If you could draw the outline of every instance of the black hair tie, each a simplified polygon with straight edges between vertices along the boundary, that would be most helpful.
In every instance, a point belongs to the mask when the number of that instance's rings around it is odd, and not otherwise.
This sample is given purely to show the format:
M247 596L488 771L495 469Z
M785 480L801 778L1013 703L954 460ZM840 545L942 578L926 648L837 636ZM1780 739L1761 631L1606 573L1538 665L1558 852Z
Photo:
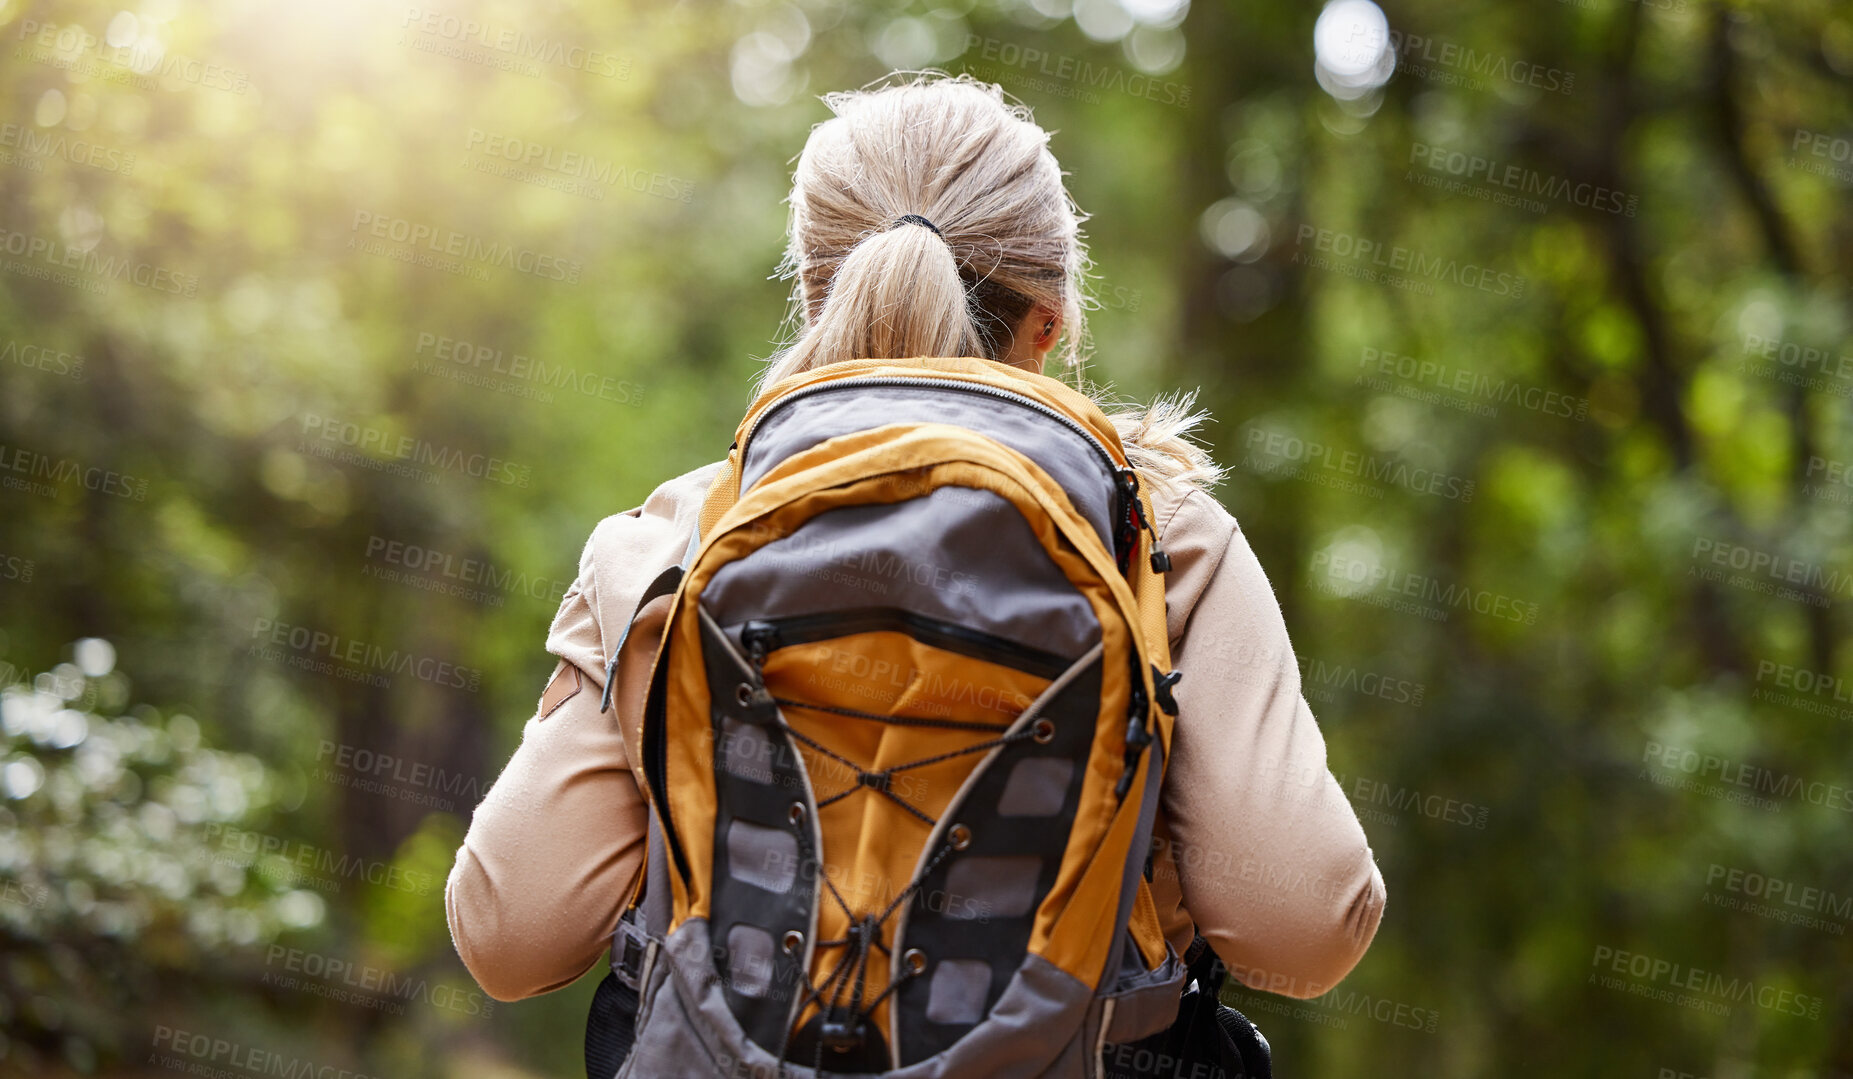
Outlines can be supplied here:
M906 224L917 224L925 227L943 238L943 233L935 224L923 216L917 214L909 213L897 218L887 227L891 228Z

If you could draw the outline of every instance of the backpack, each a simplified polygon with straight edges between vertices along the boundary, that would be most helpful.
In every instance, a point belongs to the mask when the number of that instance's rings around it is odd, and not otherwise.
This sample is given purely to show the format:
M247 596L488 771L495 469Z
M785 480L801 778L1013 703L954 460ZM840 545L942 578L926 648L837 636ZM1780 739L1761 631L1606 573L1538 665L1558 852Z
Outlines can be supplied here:
M638 744L650 813L646 870L612 941L612 972L595 995L587 1058L596 1078L881 1074L897 1079L1102 1076L1104 1050L1164 1033L1176 1017L1187 966L1166 941L1149 891L1151 831L1176 711L1166 629L1162 554L1146 497L1109 420L1087 397L1056 380L977 358L940 358L837 362L776 383L751 408L710 491L684 561L656 578L638 605L673 595L651 674Z

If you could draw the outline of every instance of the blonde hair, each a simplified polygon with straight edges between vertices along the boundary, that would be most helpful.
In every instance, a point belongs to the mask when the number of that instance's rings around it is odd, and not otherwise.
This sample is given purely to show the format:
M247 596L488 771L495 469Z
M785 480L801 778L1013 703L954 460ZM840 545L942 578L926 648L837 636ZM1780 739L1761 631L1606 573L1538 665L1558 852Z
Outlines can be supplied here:
M794 279L792 305L801 327L793 341L769 358L754 393L785 377L846 359L960 355L1002 360L1012 348L1016 326L1037 305L1060 313L1063 333L1054 350L1076 385L1098 402L1117 428L1131 464L1144 476L1159 482L1209 487L1223 475L1204 449L1187 438L1206 416L1192 408L1195 393L1164 397L1150 406L1116 402L1083 384L1087 255L1079 226L1085 218L1068 193L1044 131L1021 104L1008 103L1000 86L937 71L896 75L864 89L824 95L834 117L815 126L797 162L790 197L788 243L779 275ZM923 216L934 228L901 218Z

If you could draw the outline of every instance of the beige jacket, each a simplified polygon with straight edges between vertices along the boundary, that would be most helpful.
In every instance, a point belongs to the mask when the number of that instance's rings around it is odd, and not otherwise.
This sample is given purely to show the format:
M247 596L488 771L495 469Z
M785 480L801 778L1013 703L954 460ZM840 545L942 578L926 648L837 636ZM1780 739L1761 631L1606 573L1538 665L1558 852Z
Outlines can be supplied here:
M1162 791L1153 891L1167 934L1180 953L1192 939L1192 921L1238 978L1252 987L1301 998L1323 994L1353 968L1374 937L1387 895L1360 824L1327 766L1323 737L1301 693L1300 675L1277 600L1235 519L1209 494L1193 488L1186 493L1153 490L1155 524L1174 565L1166 584L1170 646L1180 680L1173 752ZM602 958L643 862L648 811L618 726L638 727L652 656L670 600L659 598L640 617L618 663L612 713L598 711L608 652L650 580L683 556L716 462L663 483L642 505L599 522L584 550L579 572L552 625L545 647L561 660L510 762L478 806L447 882L445 909L456 950L481 986L497 1000L515 1000L566 986Z

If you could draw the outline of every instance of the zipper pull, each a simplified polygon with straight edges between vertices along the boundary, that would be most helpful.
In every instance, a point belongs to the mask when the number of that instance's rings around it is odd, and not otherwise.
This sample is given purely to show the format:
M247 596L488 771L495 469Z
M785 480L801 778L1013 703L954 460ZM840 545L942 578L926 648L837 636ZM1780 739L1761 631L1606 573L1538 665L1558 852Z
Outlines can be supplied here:
M777 627L765 621L754 620L746 623L741 630L741 638L755 667L763 668L770 651L777 647L776 643L778 632Z
M1120 470L1122 488L1128 499L1127 519L1132 529L1132 536L1136 537L1137 531L1142 530L1151 535L1151 552L1149 560L1153 572L1162 574L1169 571L1172 565L1169 556L1160 547L1158 534L1150 521L1145 515L1138 494L1139 482L1136 470L1129 467ZM1121 569L1126 568L1122 559Z
M1115 526L1116 565L1122 575L1128 570L1130 559L1137 542L1142 519L1137 496L1138 483L1136 474L1128 467L1117 471L1115 477L1124 508Z
M1129 791L1145 748L1152 742L1153 736L1148 727L1149 707L1142 682L1137 678L1138 670L1135 663L1128 722L1125 737L1126 745L1123 761L1123 771L1115 789L1115 798L1123 800Z
M1124 769L1115 791L1116 798L1123 800L1128 793L1144 751L1153 739L1151 732L1147 729L1139 717L1130 718L1126 734L1127 745L1124 757Z

